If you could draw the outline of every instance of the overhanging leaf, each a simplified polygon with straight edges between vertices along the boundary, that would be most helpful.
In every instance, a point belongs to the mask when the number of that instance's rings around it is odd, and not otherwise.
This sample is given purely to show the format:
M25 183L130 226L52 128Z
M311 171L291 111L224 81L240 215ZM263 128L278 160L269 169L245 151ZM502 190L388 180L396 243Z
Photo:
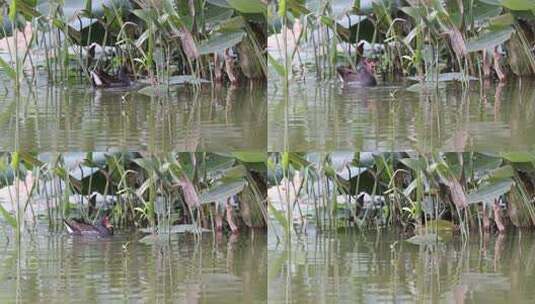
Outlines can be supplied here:
M509 9L514 10L534 10L535 8L535 1L531 0L501 0L501 5Z
M506 152L501 154L502 157L511 162L516 163L534 162L535 160L535 154L530 152Z
M201 204L204 204L218 201L222 201L227 199L241 192L247 184L245 180L238 180L240 181L231 182L223 184L216 186L205 192L200 195L200 200Z
M266 153L262 152L232 152L232 156L236 157L238 159L243 162L251 163L260 162L265 162L267 158L267 157Z
M487 32L483 34L478 37L470 39L466 44L467 51L470 52L480 51L486 49L492 49L497 46L509 40L511 36L515 29L511 27L506 28L501 30Z
M200 55L210 54L224 51L225 49L230 48L242 41L246 34L244 31L239 31L237 32L227 32L215 35L214 35L208 39L201 42L198 49Z
M265 4L260 0L227 0L228 4L233 8L237 10L242 13L265 13L267 8Z
M498 198L502 195L510 191L511 187L513 184L513 179L507 179L496 183L486 185L475 191L470 193L468 196L468 203L470 204L491 201Z

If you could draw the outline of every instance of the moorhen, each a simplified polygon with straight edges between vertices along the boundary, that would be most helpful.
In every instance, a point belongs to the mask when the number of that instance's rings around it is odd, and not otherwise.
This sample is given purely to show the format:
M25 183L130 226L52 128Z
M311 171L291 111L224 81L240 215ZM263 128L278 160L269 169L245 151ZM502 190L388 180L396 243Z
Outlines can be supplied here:
M354 86L367 87L376 86L377 82L375 76L374 77L375 62L367 58L363 58L357 66L357 71L353 70L351 67L343 66L337 68L338 75L343 83Z
M118 71L117 76L113 76L100 69L96 69L90 72L90 76L92 84L95 88L123 88L128 87L132 84L128 75L127 69L126 65L122 65Z
M100 236L104 237L107 236L111 236L113 233L113 227L109 220L109 216L104 216L100 222L95 225L89 224L79 220L64 220L64 224L69 234L77 235Z

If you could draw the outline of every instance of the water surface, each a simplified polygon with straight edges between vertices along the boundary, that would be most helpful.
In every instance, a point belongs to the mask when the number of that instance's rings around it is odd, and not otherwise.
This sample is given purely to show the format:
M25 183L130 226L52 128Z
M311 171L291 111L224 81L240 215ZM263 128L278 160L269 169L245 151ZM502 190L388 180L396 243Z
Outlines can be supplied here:
M313 75L307 75L306 81L292 82L287 96L278 81L269 82L268 93L268 151L331 151L335 150L384 151L432 150L439 151L464 151L473 150L484 151L527 150L535 147L535 97L535 81L526 79L510 79L506 86L488 82L481 88L478 82L472 82L468 90L457 84L451 84L436 91L414 93L405 89L415 82L392 84L381 83L375 88L342 88L339 81L316 82Z
M269 269L269 303L496 303L532 303L535 296L535 235L530 231L518 232L500 236L488 236L482 239L475 235L466 243L457 238L434 245L419 246L404 242L397 233L360 233L356 231L334 234L316 234L312 232L307 236L293 238L290 242L277 243L275 237L270 234L268 243Z
M151 97L131 91L119 91L115 89L99 90L75 85L69 88L54 87L40 81L37 87L32 90L24 89L20 96L13 96L11 88L6 96L0 96L0 126L2 133L0 140L0 149L4 151L22 150L55 151L104 151L114 149L121 149L141 151L212 151L265 150L267 139L266 85L256 83L235 88L213 88L209 85L203 86L201 90L195 90L190 86L179 86L167 97Z
M128 234L121 234L108 238L75 237L63 234L49 234L25 235L19 248L12 237L8 239L4 233L0 234L0 303L18 302L23 303L265 303L267 298L266 269L267 265L266 236L264 232L252 232L230 237L213 238L211 234L204 234L202 239L196 241L190 236L184 236L167 243L149 245L138 242L139 236Z

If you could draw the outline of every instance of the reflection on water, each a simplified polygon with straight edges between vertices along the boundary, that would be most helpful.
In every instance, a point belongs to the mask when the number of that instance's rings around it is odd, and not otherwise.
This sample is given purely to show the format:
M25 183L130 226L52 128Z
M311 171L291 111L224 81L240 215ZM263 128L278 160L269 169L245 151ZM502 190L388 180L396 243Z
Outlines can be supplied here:
M65 89L41 85L32 92L25 91L20 97L15 97L10 94L0 98L0 127L3 131L0 141L0 149L10 151L17 149L49 151L101 151L116 148L135 150L161 151L166 150L195 151L265 150L267 139L266 120L267 122L265 85L256 83L237 88L213 88L207 84L198 92L187 86L178 87L174 93L168 98L151 97L133 92L106 90L95 90L83 87L76 87Z
M267 296L266 267L267 267L266 234L258 231L231 237L212 238L212 234L204 234L202 239L197 242L186 236L161 245L148 245L138 242L135 235L118 235L109 239L83 238L64 235L50 235L26 236L18 250L13 239L8 243L3 235L0 240L0 303L20 302L25 303L165 303L265 303Z
M418 246L403 241L394 233L367 233L363 235L356 231L334 235L321 235L304 237L292 240L291 245L276 243L270 234L268 247L269 263L268 295L270 303L435 303L531 303L535 297L535 236L529 231L499 236L488 236L480 240L476 234L467 244L455 239L441 244L429 246Z
M472 82L469 90L463 90L460 85L451 84L445 88L424 93L415 93L404 90L409 84L388 85L382 84L374 88L341 88L339 82L318 83L308 78L306 82L294 83L290 85L288 100L276 82L270 82L268 89L268 118L269 132L268 151L352 150L369 151L416 150L463 151L472 150L501 151L505 149L516 150L526 150L535 147L535 139L532 135L535 131L535 82L527 80L512 80L506 85L487 84L481 89L478 82Z

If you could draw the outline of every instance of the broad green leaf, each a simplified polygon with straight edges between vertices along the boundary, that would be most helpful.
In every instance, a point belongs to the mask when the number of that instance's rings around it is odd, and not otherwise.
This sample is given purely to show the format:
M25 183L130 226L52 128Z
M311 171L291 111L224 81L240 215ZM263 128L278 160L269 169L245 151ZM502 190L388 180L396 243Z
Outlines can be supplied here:
M478 203L491 201L498 198L502 195L510 191L513 184L513 179L507 179L499 182L494 183L482 186L481 188L468 194L467 198L468 200L468 204Z
M238 165L231 168L229 168L221 172L223 176L221 177L221 181L226 181L231 180L229 181L234 181L241 178L246 177L246 176L248 172L246 167L242 165Z
M227 0L228 4L233 8L237 10L242 13L265 13L267 9L267 6L260 0Z
M490 172L488 176L490 181L498 181L503 180L507 178L512 178L515 174L513 167L509 165L507 165L496 169L491 172Z
M9 6L9 20L12 22L14 22L17 14L17 2L18 4L19 0L11 0L11 4Z
M232 156L236 157L238 159L243 162L251 163L258 162L265 162L267 159L267 154L264 152L232 152Z
M511 162L516 163L534 162L535 160L535 153L527 152L505 152L501 154L502 157Z
M279 4L278 11L278 15L282 18L286 16L287 12L287 0L280 0L278 4Z
M200 196L200 203L203 204L226 200L230 197L239 193L243 190L247 183L245 180L238 181L227 183L213 187L209 191L203 192Z
M231 8L231 7L227 0L207 0L207 2L216 6L227 8Z
M480 2L492 5L499 6L501 5L501 0L477 0Z
M219 22L217 25L217 32L223 33L224 32L236 32L241 30L245 28L245 26L246 22L244 18L240 16L237 16L232 18L228 18L223 21Z
M421 158L403 158L405 159L401 159L400 162L409 168L415 171L425 171L427 166L425 159Z
M503 163L503 159L499 157L490 156L479 154L469 160L465 158L465 162L472 161L471 168L465 166L466 174L471 174L471 172L466 171L467 170L473 170L474 178L480 178L485 175L494 170L498 169ZM461 166L458 163L457 166Z
M470 39L466 44L467 51L472 52L479 51L487 49L492 49L497 46L509 40L511 36L515 29L511 27L508 27L502 30L486 32L478 37Z
M489 19L489 24L493 27L498 29L513 25L515 23L515 19L513 15L511 13L507 13Z
M509 9L514 10L534 10L535 8L535 1L531 0L501 0L501 5Z
M215 25L220 23L225 22L230 19L234 19L235 18L230 18L234 15L234 10L230 9L222 9L221 7L215 6L211 5L213 6L208 6L208 7L205 14L205 23ZM244 20L241 18L236 18L242 20Z
M198 49L200 55L210 54L219 52L223 52L225 49L230 48L241 42L246 35L245 31L240 31L238 32L228 32L216 34L205 40L201 42Z

